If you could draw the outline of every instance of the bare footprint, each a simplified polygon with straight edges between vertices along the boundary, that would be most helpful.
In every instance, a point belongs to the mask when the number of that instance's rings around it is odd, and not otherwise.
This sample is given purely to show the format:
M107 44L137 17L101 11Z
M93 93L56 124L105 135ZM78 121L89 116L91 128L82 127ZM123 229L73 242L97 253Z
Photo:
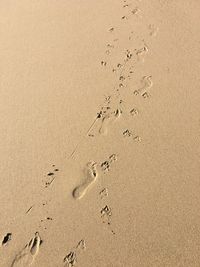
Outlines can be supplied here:
M111 118L110 114L106 114L102 119L101 126L99 129L99 133L105 135L107 134L108 130L108 126L111 120Z
M94 162L89 162L86 167L86 177L83 183L76 187L73 191L73 197L76 199L80 199L85 195L88 190L96 180L98 175L96 168L96 165L98 165Z
M122 111L120 109L116 109L115 111L105 115L102 118L101 125L99 129L99 133L103 135L106 135L108 131L108 126L112 123L116 121L121 115Z
M142 77L141 82L142 86L138 89L134 91L134 94L137 95L141 92L145 90L150 89L153 85L152 78L151 74L150 76L143 76L143 79Z
M144 62L144 58L145 56L148 52L148 48L146 44L140 49L136 50L136 54L138 62L139 61Z
M41 238L40 237L38 232L36 232L34 236L30 241L16 256L11 266L12 267L27 267L31 265L34 261L39 251L39 248L42 242Z

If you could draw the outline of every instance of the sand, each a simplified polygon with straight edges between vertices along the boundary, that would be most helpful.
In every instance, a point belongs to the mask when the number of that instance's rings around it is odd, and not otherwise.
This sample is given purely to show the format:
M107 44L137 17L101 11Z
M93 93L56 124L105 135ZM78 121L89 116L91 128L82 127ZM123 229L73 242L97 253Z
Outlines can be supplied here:
M61 1L49 0L19 1L1 0L0 5L0 123L1 170L0 181L0 267L73 267L200 267L200 172L199 163L200 149L199 145L200 133L200 90L199 82L200 54L199 50L200 30L199 16L200 12L200 2L196 0L141 0Z

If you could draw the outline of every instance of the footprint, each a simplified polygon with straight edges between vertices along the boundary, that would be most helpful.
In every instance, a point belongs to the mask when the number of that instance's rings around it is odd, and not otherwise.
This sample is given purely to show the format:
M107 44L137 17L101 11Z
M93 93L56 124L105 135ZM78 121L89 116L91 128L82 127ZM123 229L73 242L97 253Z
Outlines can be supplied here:
M134 32L132 30L130 33L129 39L130 41L133 37Z
M106 216L110 216L108 217L112 216L112 212L110 207L108 205L104 206L101 210L101 215L102 217Z
M137 114L139 113L138 110L136 108L134 108L130 110L130 114L133 116L139 115Z
M107 62L105 61L101 61L101 65L104 66L108 65L107 64Z
M121 19L123 20L124 19L128 19L127 16L122 16Z
M155 24L150 24L148 28L149 28L149 35L153 37L155 37L157 35L159 28L154 25Z
M115 111L104 115L102 118L101 125L99 129L99 133L103 135L107 135L109 123L110 124L114 122L120 117L122 112L121 109L117 108Z
M125 61L127 61L131 59L133 55L130 50L127 49L125 53L126 55Z
M133 74L134 72L134 66L130 66L132 67L129 67L129 74Z
M148 49L147 45L143 45L145 46L140 49L136 50L136 54L138 62L139 61L144 62L144 58L147 53L148 53Z
M103 198L108 196L108 189L107 188L103 188L99 193L99 194L101 198L102 200Z
M123 131L123 136L124 138L129 137L130 138L131 137L134 141L139 142L141 142L141 137L137 135L134 135L129 129L125 129L127 130Z
M86 171L86 177L83 183L76 187L73 191L73 197L76 199L80 199L85 195L88 190L96 180L98 175L96 168L96 165L98 165L94 162L90 162L87 164Z
M107 50L104 52L108 55L110 55L112 50L114 49L114 45L108 44L107 45Z
M81 239L83 240L80 240L75 248L71 249L71 251L64 257L63 262L66 264L63 266L67 267L71 267L75 266L75 265L77 262L77 256L81 251L86 249L86 247L85 240Z
M144 92L142 95L142 97L146 99L149 98L150 98L150 94L148 92Z
M124 75L120 75L119 79L120 81L124 81L126 79Z
M120 71L120 69L124 66L120 63L119 62L115 68L113 68L113 72Z
M127 128L124 132L123 130L123 135L124 137L128 137L132 136L132 132L128 129Z
M117 155L115 154L111 154L113 155L109 156L108 160L105 161L100 164L100 166L102 170L104 173L110 171L110 168L113 162L117 160Z
M147 89L150 89L153 85L152 78L151 74L150 76L143 76L142 80L141 81L142 86L138 89L134 91L134 94L137 95L141 92Z
M75 266L75 265L77 261L76 253L73 251L72 251L68 254L67 254L63 260L63 262L66 264L63 266L69 267L71 267Z
M108 227L109 225L109 231L111 231L114 236L116 234L111 227L112 217L112 209L107 205L105 205L101 210L101 212L100 210L102 222L103 224L107 224Z
M117 68L121 68L123 65L120 63L118 63L117 66Z
M108 28L110 29L107 31L112 32L114 31L114 27L110 27L112 28Z
M110 50L106 50L105 53L106 55L110 55L111 53L111 51Z
M31 265L34 261L39 252L39 248L42 242L41 238L40 237L38 232L36 232L34 236L30 241L24 248L24 249L17 254L11 266L12 267L27 267Z
M109 226L111 223L112 211L110 207L107 205L103 207L100 212L101 214L102 221L103 223L107 223Z
M5 246L10 240L11 242L12 234L13 233L7 233L4 237L1 243L2 243L2 246Z
M135 8L131 11L132 16L133 15L135 15L139 17L140 19L142 17L140 13L141 13L141 10L137 7Z
M107 43L107 47L110 48L114 48L114 45L108 44Z
M79 253L81 250L86 250L86 244L84 239L83 239L79 241L76 247L76 249Z
M137 135L133 137L133 140L137 142L141 142L141 140L142 140L140 136Z

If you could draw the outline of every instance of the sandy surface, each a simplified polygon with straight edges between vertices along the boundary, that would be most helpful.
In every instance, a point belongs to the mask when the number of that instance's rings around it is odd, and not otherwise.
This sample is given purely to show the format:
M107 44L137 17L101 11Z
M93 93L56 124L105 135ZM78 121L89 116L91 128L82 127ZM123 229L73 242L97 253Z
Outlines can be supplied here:
M200 171L199 167L200 145L200 80L199 76L200 62L200 25L199 21L200 5L199 0L140 0L63 1L47 0L19 1L1 0L0 5L0 144L1 151L0 200L0 267L70 267L200 267Z

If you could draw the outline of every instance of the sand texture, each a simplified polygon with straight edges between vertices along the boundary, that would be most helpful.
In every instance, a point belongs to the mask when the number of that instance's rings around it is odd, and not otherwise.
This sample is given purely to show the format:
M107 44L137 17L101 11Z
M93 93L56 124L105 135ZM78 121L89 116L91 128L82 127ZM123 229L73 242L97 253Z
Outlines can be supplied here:
M196 0L48 0L0 0L0 164L1 168L0 183L0 267L182 267L200 267L200 57L200 1Z

